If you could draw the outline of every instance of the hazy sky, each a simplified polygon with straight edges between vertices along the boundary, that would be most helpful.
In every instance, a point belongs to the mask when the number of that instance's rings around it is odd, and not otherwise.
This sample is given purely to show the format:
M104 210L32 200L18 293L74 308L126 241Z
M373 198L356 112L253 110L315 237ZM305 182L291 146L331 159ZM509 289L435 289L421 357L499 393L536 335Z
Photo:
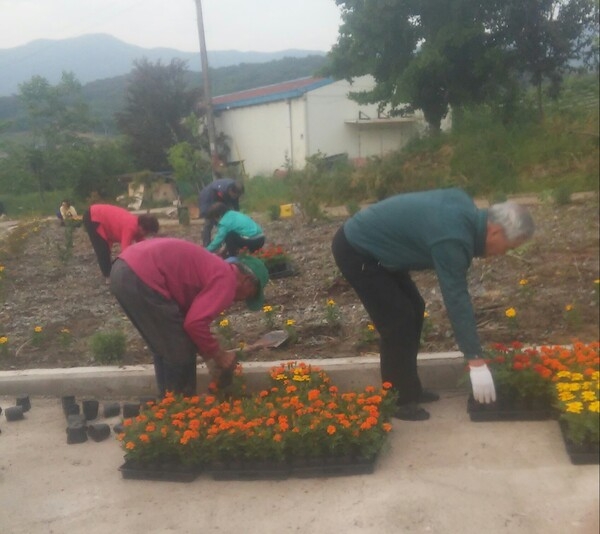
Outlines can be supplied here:
M166 47L186 51L195 51L199 49L195 0L0 0L0 49L12 48L40 38L61 39L93 33L108 33L128 43L146 47ZM208 50L275 51L293 48L328 51L337 39L337 32L340 21L340 11L334 0L202 0L206 44Z

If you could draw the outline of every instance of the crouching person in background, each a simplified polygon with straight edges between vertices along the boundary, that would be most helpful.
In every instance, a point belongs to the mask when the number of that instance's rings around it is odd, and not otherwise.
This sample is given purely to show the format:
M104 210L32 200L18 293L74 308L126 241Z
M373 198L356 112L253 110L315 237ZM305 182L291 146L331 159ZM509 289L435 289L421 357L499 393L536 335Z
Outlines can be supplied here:
M216 225L218 229L214 238L206 248L211 252L219 252L223 258L237 256L240 250L244 248L251 252L253 252L261 248L265 242L265 236L261 227L249 216L229 208L226 204L218 202L212 205L207 212L207 219L211 221Z

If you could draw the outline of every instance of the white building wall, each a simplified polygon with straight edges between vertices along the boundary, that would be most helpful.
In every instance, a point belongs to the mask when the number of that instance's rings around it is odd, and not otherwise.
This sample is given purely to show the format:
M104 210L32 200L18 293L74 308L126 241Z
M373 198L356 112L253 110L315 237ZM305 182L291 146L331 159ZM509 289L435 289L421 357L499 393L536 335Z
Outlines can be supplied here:
M215 126L218 133L225 133L229 138L229 143L231 150L231 160L243 160L245 171L251 176L259 174L272 175L274 170L284 165L286 153L291 157L292 139L289 125L290 107L287 102L282 101L262 105L239 108L219 112L215 117Z
M365 158L371 156L380 156L400 148L412 137L424 129L423 115L419 114L412 120L377 120L377 105L359 105L347 97L350 91L370 90L374 83L370 75L355 79L353 85L343 80L309 91L301 97L290 100L232 109L219 112L215 118L217 131L229 135L232 160L243 160L246 172L251 176L259 174L270 175L290 162L294 169L303 169L306 158L320 152L328 156L345 153L351 158ZM358 120L367 118L372 120Z
M368 77L360 77L351 85L343 80L318 88L306 94L307 102L307 116L308 132L307 155L313 155L319 151L327 155L346 153L352 158L359 157L359 141L355 129L346 125L345 120L358 120L360 111L370 118L377 118L377 109L375 105L361 106L347 97L349 92L372 88L372 79Z

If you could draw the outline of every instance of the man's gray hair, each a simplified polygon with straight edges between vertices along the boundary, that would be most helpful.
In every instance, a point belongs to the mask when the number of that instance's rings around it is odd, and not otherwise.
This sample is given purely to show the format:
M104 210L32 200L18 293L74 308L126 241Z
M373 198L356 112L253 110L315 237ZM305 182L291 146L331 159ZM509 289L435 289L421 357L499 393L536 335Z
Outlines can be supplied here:
M499 224L503 229L508 241L512 243L519 241L524 241L531 238L535 230L534 222L527 208L514 202L508 201L501 203L495 204L490 207L488 211L488 221L492 223Z

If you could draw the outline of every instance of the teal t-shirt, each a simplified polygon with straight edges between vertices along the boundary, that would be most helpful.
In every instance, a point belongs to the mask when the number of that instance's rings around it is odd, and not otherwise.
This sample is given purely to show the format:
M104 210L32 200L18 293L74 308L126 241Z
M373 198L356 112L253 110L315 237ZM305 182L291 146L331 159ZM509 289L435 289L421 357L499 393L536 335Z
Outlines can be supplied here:
M344 230L348 242L359 251L375 259L384 267L392 271L406 271L432 269L436 270L445 305L460 349L468 359L480 356L482 351L467 282L467 272L474 257L484 256L487 231L487 210L478 209L471 198L463 191L458 189L437 190L397 195L384 200L362 210L345 223Z
M252 218L244 214L234 210L228 210L223 216L217 225L218 230L214 238L206 249L212 252L216 250L220 247L228 233L233 231L245 238L251 238L263 236L263 230Z

